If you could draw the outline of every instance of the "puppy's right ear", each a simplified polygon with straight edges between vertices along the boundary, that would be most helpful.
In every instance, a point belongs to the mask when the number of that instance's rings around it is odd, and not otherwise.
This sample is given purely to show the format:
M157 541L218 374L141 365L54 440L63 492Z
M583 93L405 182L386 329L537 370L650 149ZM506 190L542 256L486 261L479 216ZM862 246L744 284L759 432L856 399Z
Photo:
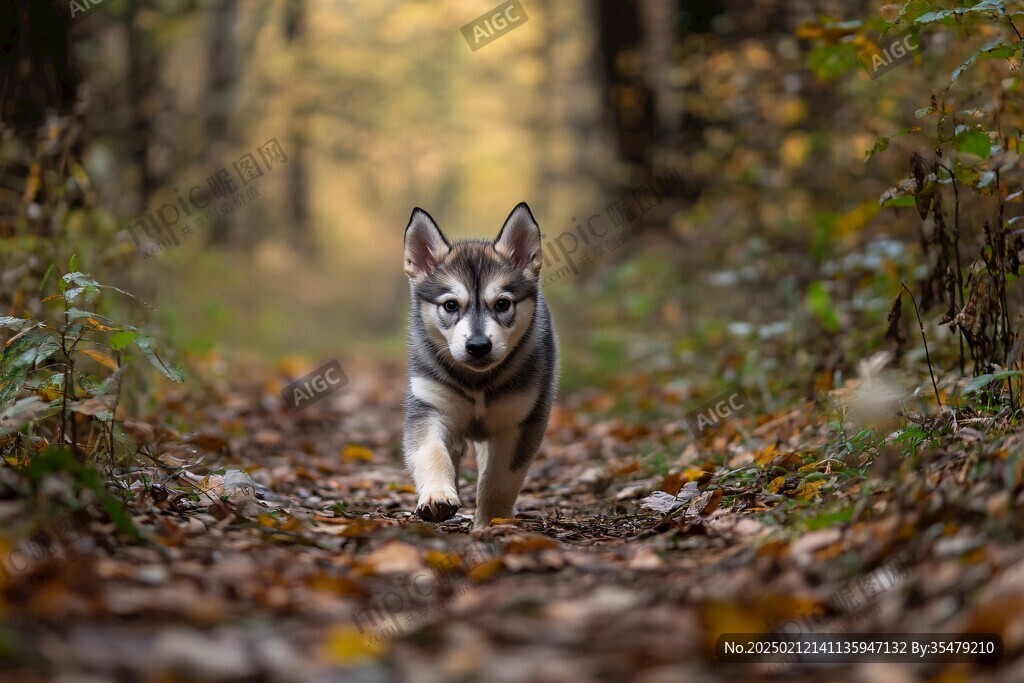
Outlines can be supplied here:
M413 211L408 225L405 232L404 263L404 271L410 279L417 279L430 274L438 265L450 249L450 245L429 214L417 207Z

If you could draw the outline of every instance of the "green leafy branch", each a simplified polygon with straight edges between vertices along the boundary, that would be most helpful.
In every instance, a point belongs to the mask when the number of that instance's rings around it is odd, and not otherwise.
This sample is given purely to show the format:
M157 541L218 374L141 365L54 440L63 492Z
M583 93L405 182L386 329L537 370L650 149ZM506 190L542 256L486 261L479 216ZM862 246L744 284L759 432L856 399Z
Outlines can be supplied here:
M125 364L141 356L172 382L184 382L184 372L165 361L158 352L154 340L134 325L115 322L91 310L103 290L114 291L151 307L127 292L100 282L77 269L77 258L73 256L69 263L69 272L58 282L60 293L46 298L42 302L61 300L63 311L59 318L39 320L14 317L0 317L0 327L15 333L7 340L0 358L0 445L19 462L31 451L37 451L55 441L59 447L69 446L76 455L91 454L104 450L113 456L115 448L115 420ZM78 433L76 414L99 426L100 437L87 442ZM87 366L98 368L95 374L82 371Z

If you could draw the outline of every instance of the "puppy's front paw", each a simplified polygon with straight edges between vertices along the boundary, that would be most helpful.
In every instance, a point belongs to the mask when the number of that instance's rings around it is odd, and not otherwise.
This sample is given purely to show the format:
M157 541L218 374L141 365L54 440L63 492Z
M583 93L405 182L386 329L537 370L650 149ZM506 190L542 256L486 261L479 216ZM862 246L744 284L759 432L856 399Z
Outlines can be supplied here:
M432 495L424 493L420 498L415 513L423 520L434 523L442 522L453 517L459 508L460 504L458 497L447 494L436 494Z

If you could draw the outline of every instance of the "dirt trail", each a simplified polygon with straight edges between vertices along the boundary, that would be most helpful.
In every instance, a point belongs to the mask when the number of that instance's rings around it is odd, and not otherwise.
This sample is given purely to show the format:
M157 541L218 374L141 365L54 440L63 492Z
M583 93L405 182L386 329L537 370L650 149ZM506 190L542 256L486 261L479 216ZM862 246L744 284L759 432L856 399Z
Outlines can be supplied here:
M790 679L914 680L943 672L953 680L1024 680L1024 544L1002 541L994 523L1012 513L995 499L958 494L975 484L963 478L970 454L937 456L921 465L924 488L877 485L854 519L811 529L794 515L860 490L840 481L827 496L811 482L784 479L798 470L791 456L821 437L809 408L774 416L750 416L698 447L679 416L630 421L611 415L609 397L596 391L563 397L519 503L517 520L472 533L472 467L466 468L461 515L436 527L411 517L415 499L399 457L402 371L365 363L341 391L297 413L286 411L277 393L283 383L277 372L192 383L188 391L164 396L161 410L126 427L157 456L150 467L121 475L136 497L128 506L143 542L120 536L93 507L86 508L66 549L40 557L3 578L3 651L24 653L2 680L38 681L55 672L96 675L96 680L439 681L645 681ZM773 631L905 632L987 630L1003 634L1007 652L999 669L863 663L828 667L722 664L712 654L719 633ZM677 494L671 516L642 507L640 502L658 489ZM654 394L667 416L678 411L678 397ZM649 453L672 453L666 463ZM673 500L667 493L647 505Z

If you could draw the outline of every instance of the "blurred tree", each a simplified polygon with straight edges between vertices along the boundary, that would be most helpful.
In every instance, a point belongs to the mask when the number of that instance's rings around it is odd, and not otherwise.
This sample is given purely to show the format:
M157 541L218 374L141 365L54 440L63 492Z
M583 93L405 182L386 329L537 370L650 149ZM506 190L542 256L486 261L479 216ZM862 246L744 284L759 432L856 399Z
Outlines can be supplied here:
M154 136L154 120L157 109L158 68L159 58L150 32L143 29L138 20L141 8L139 0L129 0L123 20L127 36L128 94L132 117L130 151L131 158L138 175L138 190L140 203L143 207L149 202L160 183L150 159L150 151Z
M311 232L309 201L308 138L311 118L315 104L307 91L303 93L295 107L289 131L289 190L288 197L291 243L295 249L306 252L313 250L315 239ZM309 49L310 41L306 34L308 14L308 0L294 0L287 5L283 26L285 42L295 54L298 73L307 76L315 67L312 62Z
M10 0L0 4L0 120L5 128L33 131L43 123L48 112L67 113L72 109L79 81L71 63L69 26L68 19L52 3L29 0Z
M65 114L73 110L79 79L71 63L68 21L53 5L29 0L11 0L0 4L0 97L0 230L0 237L12 237L18 230L40 235L50 235L51 224L41 212L36 212L33 220L18 222L29 192L38 129L54 115ZM43 179L37 168L33 176L38 180Z
M235 105L236 87L239 77L239 61L238 48L235 38L235 29L238 19L238 9L237 0L217 0L212 13L208 34L208 67L206 87L204 134L206 140L219 142L218 146L226 146L231 138L230 117Z
M639 58L639 48L644 38L644 27L640 17L636 0L611 0L598 4L598 21L603 49L603 72L620 158L645 169L649 166L649 153L655 141L655 126L653 96Z

